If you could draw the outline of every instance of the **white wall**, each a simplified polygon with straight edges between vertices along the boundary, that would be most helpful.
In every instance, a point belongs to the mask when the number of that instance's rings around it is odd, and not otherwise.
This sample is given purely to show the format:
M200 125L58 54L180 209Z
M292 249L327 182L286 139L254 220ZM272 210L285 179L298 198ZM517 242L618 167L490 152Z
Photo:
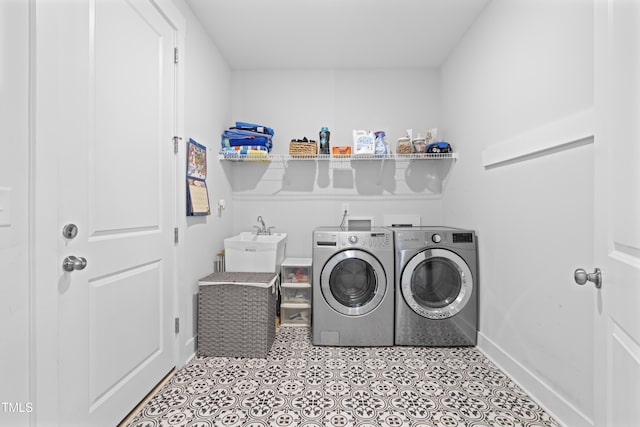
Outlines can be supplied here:
M214 203L220 199L231 200L230 184L218 164L217 157L220 141L220 136L230 119L230 69L207 34L183 0L174 0L186 20L185 51L179 55L184 63L184 133L178 156L178 186L179 192L177 212L180 231L180 250L178 262L178 298L181 323L180 361L184 363L195 353L197 326L197 296L199 279L213 272L215 255L222 247L222 241L232 227L233 211L231 205L218 217ZM186 201L184 179L186 168L186 142L190 137L207 147L208 174L207 179L212 215L199 217L185 217Z
M26 404L30 401L29 348L29 276L28 272L29 256L28 244L29 234L28 176L29 162L29 123L28 119L29 81L29 71L28 2L10 1L0 2L0 87L0 126L2 130L0 164L0 376L0 425L25 426L30 422ZM15 408L10 410L9 403Z
M351 162L339 163L294 161L286 164L275 162L268 164L222 164L233 188L234 222L233 232L252 230L259 214L278 231L289 233L288 256L311 256L311 232L316 226L340 225L344 204L349 203L349 216L373 216L375 225L382 225L384 214L412 213L421 215L424 224L440 223L440 202L445 178L457 167L450 162ZM437 127L440 119L438 106L440 97L438 71L431 69L369 69L315 70L235 70L232 77L232 120L255 122L272 127L275 131L273 153L287 154L290 140L305 137L317 140L321 125L330 127L332 145L352 145L352 129L385 130L389 144L395 152L396 140L404 134L406 129L412 128L416 134L426 128Z
M514 145L545 142L520 136L527 133L543 134L537 130L551 123L565 123L570 115L591 109L593 102L593 3L588 1L493 0L442 68L442 121L461 155L443 198L443 217L446 224L477 229L480 248L480 347L485 351L567 426L590 425L593 404L593 342L592 293L573 283L573 269L592 265L593 249L593 146L588 143L504 163L491 168L483 168L482 153L496 144Z

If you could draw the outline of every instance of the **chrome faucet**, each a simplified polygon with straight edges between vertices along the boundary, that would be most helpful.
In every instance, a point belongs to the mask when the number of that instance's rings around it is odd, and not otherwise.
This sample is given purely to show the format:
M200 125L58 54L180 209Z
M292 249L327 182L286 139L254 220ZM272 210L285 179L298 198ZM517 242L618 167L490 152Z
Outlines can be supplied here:
M272 226L270 227L266 227L266 225L262 217L258 215L257 220L259 224L260 222L260 226L255 226L253 227L257 228L256 234L259 235L271 235L271 229L276 228Z

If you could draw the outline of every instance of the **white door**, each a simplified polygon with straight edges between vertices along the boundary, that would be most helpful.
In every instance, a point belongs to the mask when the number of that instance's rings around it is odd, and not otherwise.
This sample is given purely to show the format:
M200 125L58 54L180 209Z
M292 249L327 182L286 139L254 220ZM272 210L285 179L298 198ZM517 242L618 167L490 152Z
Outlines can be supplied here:
M595 426L632 427L640 424L640 139L640 3L635 0L596 0L595 22L596 62L595 82L597 129L595 145L595 180L596 184L595 203L595 266L584 266L591 273L595 267L602 269L602 288L594 289L596 318L595 355Z
M174 366L173 300L175 260L173 230L175 222L175 163L172 140L175 124L174 30L150 0L92 0L61 2L37 1L36 85L38 134L36 140L43 144L55 144L57 152L57 186L59 234L57 296L58 312L59 426L115 426ZM78 262L73 271L63 271L63 259L69 256L86 259L86 267ZM61 233L65 224L76 224L78 236L64 238Z

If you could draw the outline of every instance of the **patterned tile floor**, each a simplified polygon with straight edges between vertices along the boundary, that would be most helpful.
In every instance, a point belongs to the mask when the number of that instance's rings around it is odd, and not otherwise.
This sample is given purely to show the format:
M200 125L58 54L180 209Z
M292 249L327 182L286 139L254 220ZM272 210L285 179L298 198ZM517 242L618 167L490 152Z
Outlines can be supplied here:
M196 357L172 377L129 423L129 427L183 426L188 427L276 427L311 426L340 427L481 427L526 427L559 426L553 419L477 349L466 347L438 348L410 347L316 347L311 344L308 328L281 327L266 359L210 357Z

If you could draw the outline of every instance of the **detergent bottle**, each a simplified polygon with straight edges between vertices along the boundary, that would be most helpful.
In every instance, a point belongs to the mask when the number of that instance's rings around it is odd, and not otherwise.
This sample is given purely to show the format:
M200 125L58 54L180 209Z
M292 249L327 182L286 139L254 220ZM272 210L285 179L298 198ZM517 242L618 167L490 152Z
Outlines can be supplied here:
M323 126L320 131L319 134L319 154L330 154L329 140L330 138L330 132L326 126Z

